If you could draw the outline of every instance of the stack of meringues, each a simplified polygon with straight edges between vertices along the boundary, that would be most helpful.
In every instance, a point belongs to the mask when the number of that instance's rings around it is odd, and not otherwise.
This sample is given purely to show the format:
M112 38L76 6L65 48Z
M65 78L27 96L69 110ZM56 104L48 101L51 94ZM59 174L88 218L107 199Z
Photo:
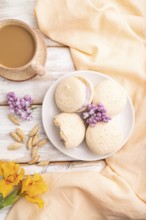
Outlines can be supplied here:
M89 149L94 153L99 155L112 153L118 149L123 139L123 134L121 125L115 116L121 112L124 108L126 104L127 100L127 95L123 88L119 85L113 80L107 79L100 81L93 88L93 84L86 77L80 76L71 76L63 79L58 85L55 92L55 100L57 107L63 112L54 117L54 123L60 130L60 136L66 148L71 148L78 147L86 137L86 143ZM80 117L80 113L84 111L89 103L99 104L97 103L102 103L105 107L107 109L108 115L112 117L112 120L107 123L103 122L98 122L94 127L86 126L84 122Z

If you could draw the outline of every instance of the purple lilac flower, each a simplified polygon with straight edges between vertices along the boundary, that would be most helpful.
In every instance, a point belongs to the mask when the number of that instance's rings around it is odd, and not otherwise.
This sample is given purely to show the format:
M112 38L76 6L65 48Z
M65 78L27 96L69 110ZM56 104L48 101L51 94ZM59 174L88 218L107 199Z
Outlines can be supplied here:
M105 123L109 122L110 119L111 121L111 117L108 116L107 111L102 103L98 103L97 105L95 104L91 104L87 105L87 107L85 111L83 112L81 116L82 118L86 123L87 124L92 127L93 127L99 122L105 122Z
M32 118L32 101L33 101L31 97L32 96L26 95L25 96L21 98L16 96L17 95L13 92L9 92L7 95L7 101L10 108L10 112L13 113L17 114L18 115L25 120L31 120Z

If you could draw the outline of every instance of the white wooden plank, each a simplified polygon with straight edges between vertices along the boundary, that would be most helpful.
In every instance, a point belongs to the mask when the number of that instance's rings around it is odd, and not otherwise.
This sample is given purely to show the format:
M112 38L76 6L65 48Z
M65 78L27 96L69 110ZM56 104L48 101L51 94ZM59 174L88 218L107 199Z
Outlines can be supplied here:
M61 48L63 45L56 42L48 38L44 37L47 46L52 48L48 48L48 56L46 65L47 73L43 78L36 77L33 79L26 82L17 83L13 82L0 78L0 105L6 104L5 95L6 97L7 92L12 91L16 92L19 96L26 94L26 92L31 95L34 99L34 103L42 103L43 98L47 90L52 83L58 78L64 74L67 74L67 72L74 71L75 68L70 55L69 49L65 47ZM7 118L8 110L8 106L0 106L0 159L10 160L14 160L18 162L26 162L30 160L30 152L24 147L17 151L8 151L7 147L12 141L8 133L16 128ZM0 20L11 18L19 19L27 23L33 27L38 28L37 22L33 12L36 0L0 0ZM105 164L102 160L97 163L93 162L76 162L70 163L70 162L50 164L49 166L45 167L41 167L34 165L27 165L23 166L27 174L50 172L54 172L85 170L94 170L98 172L103 168ZM49 141L46 146L42 147L39 152L41 156L40 160L48 159L51 161L68 161L73 160L69 157L64 155L54 148ZM39 107L33 112L34 119L30 122L23 122L21 126L22 130L27 134L30 129L36 124L41 122L41 106L37 106ZM4 220L9 209L0 210L0 219ZM42 138L46 137L43 129L41 124L40 134L41 139Z
M62 44L51 39L47 36L40 32L44 40L47 47L63 47L66 46ZM40 30L38 28L38 26L36 26L36 28L39 32ZM33 27L33 26L32 25L32 27Z
M101 161L87 162L79 162L81 161L75 162L70 161L66 162L51 162L49 165L42 167L34 165L24 165L22 166L25 170L26 175L30 174L33 175L34 173L38 173L61 172L79 171L90 170L99 172L105 167L105 163L102 159Z
M34 14L34 9L36 1L34 0L14 0L0 0L0 20L9 19L16 19L21 20L25 22L32 27L37 28L38 30L38 26L36 18ZM44 38L47 46L63 46L63 45L50 39L47 37Z
M43 78L35 77L35 78L28 81L22 82L12 82L2 78L0 78L0 105L4 105L7 104L6 98L6 94L11 91L15 92L17 95L18 96L23 96L26 94L30 94L33 99L33 103L39 104L42 103L45 94L54 81L60 76L64 75L65 74L60 72L58 73L50 73L50 72Z
M0 220L4 220L6 217L6 216L8 213L10 209L11 208L6 208L1 210L0 211Z
M46 67L48 71L57 71L55 72L61 71L65 72L74 71L75 69L75 67L71 56L70 51L68 47L49 47L47 50L47 58Z
M26 149L26 144L20 149L11 151L7 149L8 145L14 142L12 138L10 137L9 132L13 131L15 130L17 126L12 123L8 118L8 116L9 110L7 106L1 106L0 109L0 117L1 115L0 124L0 160L13 160L19 162L28 162L30 159L30 151ZM66 156L59 151L49 142L47 144L39 149L40 161L42 160L59 161L71 160L73 159L67 156ZM29 132L36 124L40 124L41 128L39 134L41 139L46 137L42 124L41 115L41 106L37 106L37 109L34 110L33 115L33 120L28 122L29 121L24 121L22 122L20 127L27 135Z
M48 48L48 55L46 64L46 68L47 74L43 77L36 77L28 81L22 82L15 82L9 81L0 77L0 105L2 105L6 104L6 94L11 91L17 92L15 93L20 96L26 94L26 92L32 96L34 100L34 103L40 104L42 101L46 92L51 84L58 78L63 75L75 70L75 68L68 48L60 47L53 47Z

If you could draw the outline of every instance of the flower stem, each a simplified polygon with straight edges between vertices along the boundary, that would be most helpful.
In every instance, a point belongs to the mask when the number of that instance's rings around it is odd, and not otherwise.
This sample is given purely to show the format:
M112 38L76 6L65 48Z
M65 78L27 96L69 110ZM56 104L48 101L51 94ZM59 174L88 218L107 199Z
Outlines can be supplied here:
M4 208L15 203L20 197L19 193L18 195L19 191L20 190L14 190L14 191L0 202L0 209Z
M3 199L3 197L1 193L0 194L0 204Z
M37 109L37 107L35 107L31 106L31 110Z

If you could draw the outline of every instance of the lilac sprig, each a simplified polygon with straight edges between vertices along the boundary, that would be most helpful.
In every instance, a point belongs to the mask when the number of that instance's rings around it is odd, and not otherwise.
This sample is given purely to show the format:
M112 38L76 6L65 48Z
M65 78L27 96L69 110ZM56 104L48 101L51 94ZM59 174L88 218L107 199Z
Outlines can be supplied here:
M87 105L87 107L85 111L83 112L81 116L82 118L86 123L87 124L92 127L93 127L99 122L105 122L105 123L109 122L110 119L111 121L111 117L108 116L107 111L104 106L103 104L99 103L97 105L95 104L91 104Z
M32 96L26 95L25 96L21 98L16 96L17 95L13 92L9 92L7 95L7 101L10 108L10 112L14 114L14 113L20 116L22 119L30 121L32 118L32 112L33 108L32 107L32 101L33 101L31 97Z

